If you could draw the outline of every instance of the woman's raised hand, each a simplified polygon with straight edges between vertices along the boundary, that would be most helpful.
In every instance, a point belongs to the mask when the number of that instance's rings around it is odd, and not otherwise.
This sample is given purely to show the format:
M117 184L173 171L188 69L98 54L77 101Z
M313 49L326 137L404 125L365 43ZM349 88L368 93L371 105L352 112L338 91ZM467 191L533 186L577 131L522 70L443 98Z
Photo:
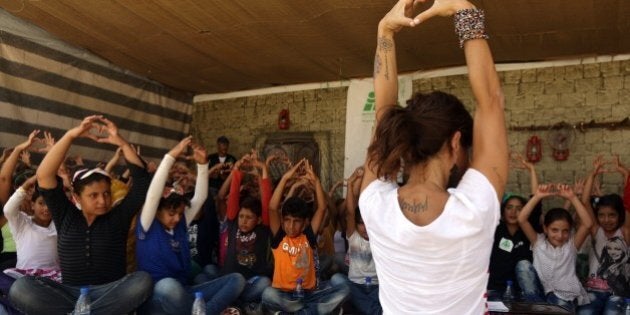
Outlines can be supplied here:
M98 136L90 131L95 128L98 133L99 127L96 123L103 117L100 115L93 115L91 116L85 117L79 125L69 130L68 133L70 135L74 138L83 137L89 138L95 141L98 141Z
M413 20L413 26L417 25L435 16L441 16L445 17L454 15L458 11L463 9L467 9L476 8L473 4L465 0L435 0L432 6L428 9L422 12L416 16ZM427 0L417 0L413 3L424 2Z
M419 3L425 0L399 0L385 16L380 20L379 26L385 31L389 31L393 33L397 32L406 26L408 27L412 27L418 24L414 20L412 17L414 12L414 6Z
M188 136L183 139L175 146L170 150L168 154L175 158L179 157L187 148L191 143L192 141L192 136Z
M102 123L99 127L99 131L105 135L103 136L99 136L96 141L102 143L107 143L112 144L118 146L122 146L127 142L118 134L118 127L111 121L101 116L97 119Z

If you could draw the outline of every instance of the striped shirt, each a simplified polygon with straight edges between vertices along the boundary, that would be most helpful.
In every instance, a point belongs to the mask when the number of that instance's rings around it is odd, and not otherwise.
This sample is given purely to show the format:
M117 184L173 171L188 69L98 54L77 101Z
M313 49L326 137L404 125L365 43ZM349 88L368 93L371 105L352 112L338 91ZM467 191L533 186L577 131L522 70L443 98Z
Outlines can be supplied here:
M96 218L89 227L81 211L67 198L63 190L63 186L60 177L55 188L51 189L39 189L50 211L57 229L58 237L57 244L64 284L79 286L80 285L96 285L108 283L122 278L126 273L126 244L128 232L132 218L141 209L150 181L150 176L143 168L127 163L133 178L133 184L127 196L107 213Z

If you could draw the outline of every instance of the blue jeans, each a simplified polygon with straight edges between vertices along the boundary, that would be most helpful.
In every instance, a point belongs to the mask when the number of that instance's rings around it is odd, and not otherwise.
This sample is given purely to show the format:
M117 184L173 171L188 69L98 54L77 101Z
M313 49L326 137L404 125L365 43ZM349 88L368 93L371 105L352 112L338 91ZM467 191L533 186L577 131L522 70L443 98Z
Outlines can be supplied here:
M531 262L525 260L517 262L516 271L516 276L522 291L523 300L530 302L546 302L560 306L572 312L575 310L575 305L574 301L569 301L558 297L552 291L545 296L543 287Z
M141 308L141 312L147 314L190 314L194 298L195 292L201 292L206 303L206 310L207 314L218 314L228 307L240 294L245 284L245 280L240 274L232 273L208 282L192 286L186 286L182 284L174 278L164 278L155 283L153 295Z
M246 280L245 286L238 300L245 303L260 303L264 289L271 285L271 279L265 276L254 276ZM203 271L194 278L194 283L198 284L210 281L219 277L220 273L219 268L215 265L209 264L203 268Z
M330 280L331 286L344 283L350 287L350 299L356 310L362 314L373 315L377 315L383 313L379 298L379 289L378 285L373 285L368 288L365 285L352 282L344 275L340 273L335 273Z
M516 280L521 290L521 295L523 300L529 302L545 302L545 299L543 297L543 290L542 285L533 266L531 262L527 260L520 260L516 265L515 270Z
M202 270L202 272L196 275L193 281L195 284L199 284L207 282L217 278L220 276L220 271L219 267L213 264L207 264Z
M80 286L73 286L61 284L47 278L25 276L15 281L10 290L9 297L15 307L26 314L66 314L72 312L80 293ZM102 314L124 314L132 312L150 296L152 287L152 281L150 275L145 272L139 271L127 275L116 281L100 285L89 285L89 294L91 301L91 314L95 315Z
M249 279L247 279L245 287L239 298L240 301L247 303L260 303L262 299L262 295L265 289L271 286L271 279L265 276L256 276Z
M350 292L350 288L344 283L339 284L333 284L329 287L312 291L305 291L304 298L299 300L293 298L293 292L284 291L271 287L267 287L264 291L262 297L262 302L264 307L271 311L279 311L288 312L301 315L330 314L346 299Z
M590 303L578 307L577 314L584 315L598 314L607 315L623 314L625 305L624 299L622 297L614 295L610 292L588 289L587 291L590 299Z

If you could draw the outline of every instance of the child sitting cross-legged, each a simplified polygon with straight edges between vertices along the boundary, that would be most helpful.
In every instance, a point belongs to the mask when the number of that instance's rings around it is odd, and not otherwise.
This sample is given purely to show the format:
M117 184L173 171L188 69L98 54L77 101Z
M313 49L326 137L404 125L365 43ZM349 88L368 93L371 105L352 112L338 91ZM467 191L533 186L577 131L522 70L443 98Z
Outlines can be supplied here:
M236 272L244 276L247 281L245 287L238 300L245 311L253 311L259 308L263 291L271 284L270 277L273 269L271 261L268 207L271 196L271 183L267 165L258 158L255 150L251 154L247 154L235 163L231 173L224 183L230 185L227 208L227 222L226 232L227 242L224 263L220 270L216 265L210 265L206 266L203 273L194 279L198 283L201 279L205 281L216 278L218 275ZM242 185L244 175L252 175L248 184ZM263 173L259 175L259 169ZM257 186L251 184L257 182Z
M50 149L37 169L37 188L45 200L57 231L57 247L60 265L63 275L62 284L43 277L24 276L16 280L11 287L9 297L14 307L27 314L67 314L73 311L82 287L89 287L91 314L126 314L132 312L145 301L151 291L151 277L145 272L126 273L126 258L125 251L128 231L133 217L144 201L150 178L137 154L119 132L118 127L111 121L100 115L93 115L83 119L80 124L67 131ZM124 199L115 206L112 202L110 175L100 168L78 170L74 173L72 181L72 197L76 204L69 200L64 189L63 181L57 174L73 142L81 138L88 138L97 143L109 144L121 148L133 179L133 184Z
M243 289L246 280L239 274L230 274L208 282L192 286L189 278L191 263L188 241L187 227L200 209L207 197L208 167L205 148L191 143L191 137L187 137L167 153L158 168L150 184L146 200L141 212L136 232L137 241L136 250L138 269L148 272L155 283L153 295L143 306L141 311L150 314L190 314L195 292L201 292L206 303L206 313L211 314L218 314L237 298ZM197 176L194 197L189 202L177 187L165 187L169 171L175 160L188 146L192 146L197 167Z
M533 266L540 284L536 286L526 286L523 290L523 295L527 301L544 301L561 306L571 311L575 310L576 303L582 305L589 302L589 297L576 275L576 260L577 252L581 247L589 233L592 221L585 207L574 193L570 186L561 184L539 185L535 194L522 209L518 216L518 223L532 245L533 257ZM570 201L576 211L581 223L574 233L572 230L573 220L569 212L562 208L554 208L547 211L544 218L543 229L545 233L537 234L527 219L537 203L542 199L554 195L558 195Z
M25 180L10 197L4 206L2 214L6 219L16 246L17 258L16 268L5 269L5 274L15 278L27 275L47 277L61 283L61 273L59 265L59 257L57 251L57 231L55 226L52 222L52 217L42 195L35 188L36 179L34 175ZM40 132L36 130L30 134L28 139L15 147L0 170L0 175L9 177L15 170L19 155L27 151L35 141L43 141L35 137ZM45 136L48 144L54 144L54 138L46 131Z
M314 231L319 229L327 205L322 187L312 168L306 160L302 160L284 174L274 192L269 207L270 226L272 233L272 239L271 246L274 259L274 272L272 286L267 288L263 293L262 300L263 305L270 310L282 313L287 312L299 314L331 314L345 299L349 293L349 287L344 283L321 289L316 288L316 278L314 252L317 243ZM297 197L290 197L283 202L279 208L284 189L288 181L298 173L298 169L304 170L301 176L309 181L315 187L317 208L311 219L311 211L305 201ZM295 289L300 286L302 290Z
M40 193L33 189L36 181L35 175L24 182L22 186L12 195L4 209L4 214L7 218L12 233L16 242L18 260L15 268L8 269L4 272L15 277L22 275L44 276L61 283L61 273L59 265L59 258L57 252L57 235L56 228L52 221L52 217ZM19 211L20 204L28 197L29 193L32 204L33 215L29 216L23 212Z
M630 240L630 220L628 216L630 197L630 170L621 164L619 156L615 156L612 162L615 169L623 175L625 186L623 198L616 193L599 196L592 196L592 189L597 176L608 171L604 167L606 163L601 156L597 156L593 162L594 169L587 178L584 187L582 201L590 210L592 199L592 218L594 222L590 232L591 238L591 246L588 258L589 270L585 285L589 295L590 303L579 307L577 311L578 315L605 314L622 314L626 307L625 298L630 298L630 249L627 244Z
M379 298L379 290L375 264L370 246L369 237L358 206L358 199L360 191L360 187L364 171L363 167L358 167L348 180L348 187L346 201L346 233L348 242L349 270L347 277L340 273L333 275L330 283L336 283L345 282L349 284L351 292L350 295L350 300L357 311L361 314L381 314L383 313Z

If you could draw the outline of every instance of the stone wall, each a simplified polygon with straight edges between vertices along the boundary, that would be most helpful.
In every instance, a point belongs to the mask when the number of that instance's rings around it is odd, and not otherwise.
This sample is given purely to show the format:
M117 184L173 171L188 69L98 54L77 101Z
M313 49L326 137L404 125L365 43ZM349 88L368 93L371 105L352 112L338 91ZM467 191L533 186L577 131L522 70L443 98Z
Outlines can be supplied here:
M345 141L346 99L347 87L290 92L219 100L196 103L191 126L191 132L195 139L200 139L210 152L214 152L216 138L221 135L226 135L230 140L230 153L238 157L246 153L256 145L256 141L263 135L293 132L313 132L317 138L323 133L328 134L328 146L320 146L322 160L329 159L331 166L329 170L322 169L322 183L327 190L332 182L342 179ZM278 130L278 114L283 109L289 109L291 124L289 130Z
M501 71L500 75L506 100L506 118L509 127L540 125L553 125L563 121L568 123L617 121L630 116L630 60L617 61L505 71ZM332 163L331 180L339 180L343 175L346 93L348 88L329 88L204 102L196 103L191 128L196 139L201 139L213 151L216 137L223 134L227 135L232 141L231 153L239 156L250 149L260 134L278 132L277 117L280 109L289 108L291 116L291 131L329 131ZM536 166L541 182L571 182L582 176L590 169L593 158L601 152L610 160L611 153L619 153L625 165L630 166L630 130L587 129L583 132L577 130L568 161L558 162L551 157L551 149L547 142L548 131L509 131L509 144L513 151L524 153L528 137L536 135L543 139L543 158ZM472 110L473 100L466 75L414 80L414 91L428 91L439 89L455 94ZM528 173L514 170L510 174L507 191L526 194L530 191ZM602 176L604 192L620 192L623 179L616 172Z

